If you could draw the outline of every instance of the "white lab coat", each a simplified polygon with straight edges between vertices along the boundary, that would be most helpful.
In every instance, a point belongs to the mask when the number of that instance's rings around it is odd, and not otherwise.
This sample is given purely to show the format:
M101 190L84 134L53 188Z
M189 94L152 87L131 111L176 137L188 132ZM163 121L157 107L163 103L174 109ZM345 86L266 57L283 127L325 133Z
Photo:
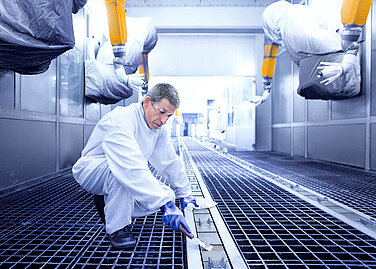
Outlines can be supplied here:
M110 234L131 223L132 217L144 216L158 211L160 207L170 201L174 201L175 195L179 198L191 195L191 186L184 172L180 158L176 154L172 142L164 126L154 131L147 126L141 102L124 107L117 107L102 118L95 127L82 153L81 157L73 167L72 171L74 177L83 188L91 193L105 196L105 203L106 231ZM148 167L148 161L154 166L161 175L166 176L171 188L161 182L154 177Z
M284 45L287 52L290 56L292 60L298 63L301 59L313 54L316 55L337 52L342 50L341 43L341 36L334 31L330 31L321 27L320 24L320 18L318 18L317 14L311 7L303 5L295 5L285 1L280 1L272 4L265 8L263 15L263 27L265 35L265 39L266 43L274 43L280 45Z

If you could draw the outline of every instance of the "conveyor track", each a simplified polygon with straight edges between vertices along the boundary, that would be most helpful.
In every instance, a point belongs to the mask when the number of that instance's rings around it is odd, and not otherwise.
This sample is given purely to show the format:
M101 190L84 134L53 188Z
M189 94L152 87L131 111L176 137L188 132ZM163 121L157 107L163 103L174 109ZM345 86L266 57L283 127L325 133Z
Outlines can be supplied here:
M219 209L243 254L251 268L376 268L376 240L308 203L285 191L271 182L261 178L215 152L208 149L191 140L186 140L185 143L213 198L218 204Z

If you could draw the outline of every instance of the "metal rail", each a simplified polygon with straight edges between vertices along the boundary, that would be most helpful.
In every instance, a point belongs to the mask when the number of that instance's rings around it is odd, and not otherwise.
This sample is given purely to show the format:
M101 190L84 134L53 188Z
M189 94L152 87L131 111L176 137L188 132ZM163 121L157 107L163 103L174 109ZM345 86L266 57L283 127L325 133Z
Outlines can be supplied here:
M216 206L211 208L200 210L194 210L192 214L195 221L198 237L207 241L214 246L213 252L201 252L205 268L232 268L239 269L248 268L243 256L237 247L226 225ZM197 168L191 158L184 144L182 147L182 155L186 172L194 190L193 193L196 198L204 198L208 200L213 200ZM188 266L190 268L197 268Z
M250 267L277 268L291 268L304 267L321 268L339 267L348 268L357 267L370 268L376 266L376 240L310 204L271 182L218 154L192 141L185 141L187 146L213 198L218 204L219 209Z

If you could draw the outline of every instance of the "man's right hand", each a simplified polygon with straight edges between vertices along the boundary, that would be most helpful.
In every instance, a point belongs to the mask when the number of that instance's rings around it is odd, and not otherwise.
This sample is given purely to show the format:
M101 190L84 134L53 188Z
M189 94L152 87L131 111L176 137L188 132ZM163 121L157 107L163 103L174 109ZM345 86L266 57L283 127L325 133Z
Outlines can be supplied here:
M191 233L191 231L185 219L181 210L175 206L175 204L171 201L170 201L160 208L162 209L163 214L162 221L171 228L176 231L179 228L180 224L190 233Z

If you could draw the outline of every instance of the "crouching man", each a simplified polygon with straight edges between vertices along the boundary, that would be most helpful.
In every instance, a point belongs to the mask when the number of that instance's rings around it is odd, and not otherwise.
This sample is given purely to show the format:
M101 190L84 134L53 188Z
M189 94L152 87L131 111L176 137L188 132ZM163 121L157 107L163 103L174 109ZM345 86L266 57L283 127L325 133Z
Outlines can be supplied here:
M135 247L136 240L129 228L133 218L144 216L154 213L161 209L163 213L162 221L176 231L181 224L186 230L190 231L181 210L174 205L175 197L180 198L182 210L189 203L197 204L191 196L191 186L184 172L180 159L176 154L171 139L168 135L165 125L169 117L173 115L180 102L177 90L171 85L161 82L152 88L142 102L133 104L126 107L117 107L102 118L96 125L80 158L73 167L73 176L82 187L89 192L94 194L94 202L104 223L112 245L117 248ZM166 177L170 187L155 178L148 167L148 162L156 168L158 173Z

